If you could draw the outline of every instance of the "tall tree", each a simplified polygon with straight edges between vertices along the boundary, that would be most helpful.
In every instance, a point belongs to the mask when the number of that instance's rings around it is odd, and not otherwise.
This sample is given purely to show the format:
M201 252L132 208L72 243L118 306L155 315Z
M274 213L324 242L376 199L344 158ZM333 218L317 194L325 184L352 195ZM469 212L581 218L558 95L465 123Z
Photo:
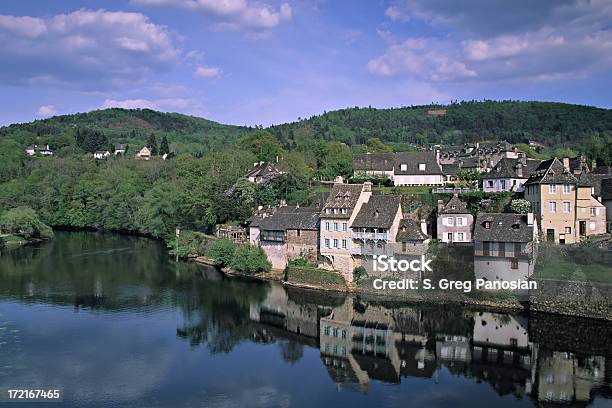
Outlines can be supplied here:
M148 140L147 145L151 151L151 155L154 156L158 154L158 149L156 139L154 134L152 133L151 133Z
M163 156L165 154L170 154L168 141L166 135L164 135L160 144L159 150L159 154Z

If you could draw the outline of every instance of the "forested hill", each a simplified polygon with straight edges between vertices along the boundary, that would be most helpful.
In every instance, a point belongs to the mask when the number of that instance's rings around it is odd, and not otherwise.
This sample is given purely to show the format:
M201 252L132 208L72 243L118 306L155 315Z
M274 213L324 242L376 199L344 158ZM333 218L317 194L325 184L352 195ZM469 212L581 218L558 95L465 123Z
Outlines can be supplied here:
M4 136L24 144L50 144L55 150L74 144L76 129L87 129L103 133L111 143L122 143L129 144L135 147L145 144L149 136L153 133L160 139L165 135L172 144L182 152L204 152L215 149L244 135L248 132L250 128L228 125L223 125L216 122L197 117L174 113L167 113L159 112L148 109L122 109L114 108L70 115L57 116L47 119L21 124L16 124L0 128L0 137Z
M515 144L534 139L552 148L579 146L595 133L612 135L612 110L585 106L548 102L484 101L480 102L462 102L444 106L436 105L407 107L390 109L356 108L337 110L296 122L271 127L271 131L285 144L311 137L340 141L350 144L363 144L367 139L376 137L385 142L396 142L422 145L433 144L455 144L483 140L506 140Z

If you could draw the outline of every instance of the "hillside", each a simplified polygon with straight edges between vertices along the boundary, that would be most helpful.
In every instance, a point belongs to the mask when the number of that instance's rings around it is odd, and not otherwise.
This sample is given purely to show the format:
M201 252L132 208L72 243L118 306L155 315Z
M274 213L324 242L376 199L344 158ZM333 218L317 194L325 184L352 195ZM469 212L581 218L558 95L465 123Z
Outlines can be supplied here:
M506 140L513 143L535 140L552 148L581 146L593 133L612 134L612 110L585 106L546 102L491 101L475 102L456 103L445 106L435 105L407 107L389 109L353 108L329 112L300 121L271 127L271 131L285 144L310 138L319 138L325 140L337 140L350 144L363 144L369 138L377 137L383 141L422 145L433 144L459 144L470 141L487 140Z

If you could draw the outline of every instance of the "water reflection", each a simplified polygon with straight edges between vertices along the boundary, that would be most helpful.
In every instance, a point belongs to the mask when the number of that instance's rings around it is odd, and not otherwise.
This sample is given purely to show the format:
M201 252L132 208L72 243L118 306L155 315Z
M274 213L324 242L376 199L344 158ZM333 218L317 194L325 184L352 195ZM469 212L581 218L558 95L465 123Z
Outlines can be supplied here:
M612 325L606 322L540 314L509 314L452 306L384 302L371 298L286 288L281 285L225 278L215 270L191 264L171 262L156 241L102 234L58 233L54 243L16 250L0 258L0 386L40 375L40 360L55 365L55 377L41 377L40 382L59 377L80 390L74 400L92 402L96 383L106 385L102 397L121 405L138 401L143 406L184 406L231 401L232 395L251 406L288 404L309 406L312 396L304 396L300 388L307 386L294 375L306 376L320 394L318 401L361 404L374 401L387 406L419 391L423 381L437 387L423 396L422 406L435 403L435 396L448 394L450 404L462 393L473 399L472 405L557 403L587 405L596 400L610 403L612 376ZM395 385L384 392L398 393L396 400L382 396L378 385ZM487 400L485 389L510 399ZM130 378L134 386L128 390L117 385ZM37 344L29 335L40 335L46 345ZM180 398L169 392L177 387L185 391ZM251 385L254 394L235 392ZM284 365L275 365L270 353L274 353ZM66 307L79 313L64 314ZM22 305L39 305L33 310Z

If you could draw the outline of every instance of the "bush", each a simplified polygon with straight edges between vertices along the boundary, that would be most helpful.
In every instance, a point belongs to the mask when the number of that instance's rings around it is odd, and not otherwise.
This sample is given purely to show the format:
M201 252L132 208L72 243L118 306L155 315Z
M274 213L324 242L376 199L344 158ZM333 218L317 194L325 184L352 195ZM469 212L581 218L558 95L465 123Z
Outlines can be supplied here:
M240 245L235 251L233 259L230 265L234 270L248 274L263 272L268 272L271 270L272 266L262 248L258 246L244 245Z
M209 248L207 254L209 258L213 259L216 265L220 267L228 266L232 263L236 250L236 245L232 241L225 239L219 239L212 244Z
M19 207L8 210L0 216L0 231L17 234L21 236L25 239L36 238L49 239L53 237L53 233L52 229L41 221L35 211L27 207Z
M359 266L355 268L354 269L354 275L355 281L358 285L360 280L368 275L366 270L363 266Z
M531 208L531 205L529 201L524 199L515 199L511 201L510 206L510 210L515 213L522 214L528 214Z

